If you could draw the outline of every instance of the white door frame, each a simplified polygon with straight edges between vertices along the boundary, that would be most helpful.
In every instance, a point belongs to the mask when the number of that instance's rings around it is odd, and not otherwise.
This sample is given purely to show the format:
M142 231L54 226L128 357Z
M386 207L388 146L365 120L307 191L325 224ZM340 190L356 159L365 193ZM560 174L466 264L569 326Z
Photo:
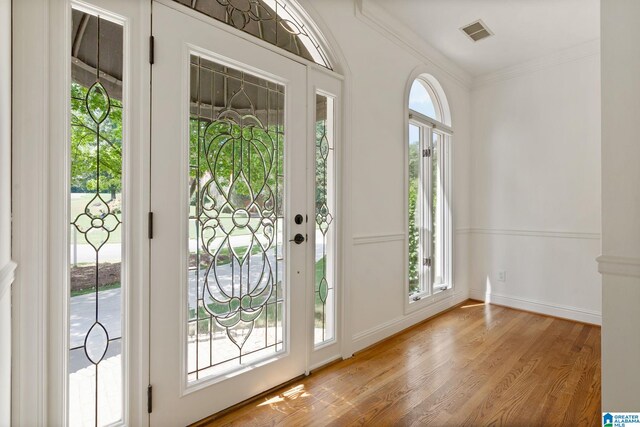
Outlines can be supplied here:
M66 360L68 352L67 340L68 262L68 158L70 59L70 16L71 0L28 0L14 3L13 89L22 95L13 101L13 254L18 265L13 303L14 312L13 383L12 425L66 425ZM125 233L129 234L128 250L130 264L125 274L130 286L123 308L127 307L128 324L123 324L123 333L129 337L125 363L130 373L124 386L128 412L124 413L126 424L148 425L145 390L148 382L148 319L148 241L146 237L146 213L148 209L149 91L148 36L150 29L150 8L148 3L123 0L92 0L85 4L91 8L104 10L120 16L125 20L125 78L130 82L125 105L128 129L125 133L129 149L123 168L128 194L124 200L129 212Z
M10 425L11 385L11 287L13 282L15 264L11 260L11 120L11 0L0 0L0 425Z
M49 197L53 194L67 194L68 184L63 172L68 164L66 157L68 110L68 45L70 19L68 11L72 0L29 0L13 2L12 93L21 95L12 99L12 255L18 266L12 293L12 424L40 426L64 423L65 403L60 391L64 389L67 374L59 370L67 351L65 338L58 332L65 321L66 288L57 285L66 283L67 250L58 250L65 241L67 208L64 198ZM130 346L128 364L133 375L129 375L127 424L147 426L149 419L146 409L146 389L148 382L148 241L146 237L149 188L147 158L149 139L149 89L148 38L151 33L150 17L151 9L150 1L110 0L86 0L89 4L113 11L114 3L130 11L118 13L129 19L129 76L132 93L130 103L132 123L130 133L139 139L131 151L124 172L129 180L130 193L137 196L129 200L130 254L129 281L136 284L135 292L128 297ZM350 126L342 125L338 135L336 158L338 169L338 246L339 256L337 264L341 323L337 332L340 338L340 353L344 359L352 355L352 335L348 308L350 298L347 286L351 271L350 173L343 166L350 163ZM298 0L307 16L318 26L325 37L322 41L334 64L344 76L296 56L295 60L318 72L342 81L342 97L339 120L345 125L351 116L350 73L346 60L328 29L309 0ZM225 26L226 30L285 56L289 54L238 30Z

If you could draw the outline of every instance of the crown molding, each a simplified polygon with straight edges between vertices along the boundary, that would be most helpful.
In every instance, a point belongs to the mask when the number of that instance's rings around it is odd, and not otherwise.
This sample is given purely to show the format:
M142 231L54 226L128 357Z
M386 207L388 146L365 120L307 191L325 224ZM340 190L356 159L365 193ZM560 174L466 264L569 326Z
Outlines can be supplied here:
M472 84L472 90L498 82L507 80L557 66L567 63L595 56L600 54L600 39L596 39L538 58L508 67L474 78Z
M595 259L598 263L598 271L604 275L609 275L631 277L640 277L640 258L634 258L606 255L602 255Z
M378 6L367 0L356 0L355 14L358 19L368 25L379 33L399 46L404 48L421 60L426 62L432 65L463 87L469 91L472 87L472 79L471 75L457 65L442 53L426 42L417 34L411 30L403 23L392 16Z

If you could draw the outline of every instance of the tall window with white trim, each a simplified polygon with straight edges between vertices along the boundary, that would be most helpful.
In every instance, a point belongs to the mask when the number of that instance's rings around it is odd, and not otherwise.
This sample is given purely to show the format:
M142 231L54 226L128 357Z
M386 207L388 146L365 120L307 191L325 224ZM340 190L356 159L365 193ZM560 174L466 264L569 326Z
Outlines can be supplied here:
M430 76L421 76L413 82L409 97L408 152L408 293L410 302L414 302L448 289L452 287L451 260L451 147L452 133L445 96L436 81Z

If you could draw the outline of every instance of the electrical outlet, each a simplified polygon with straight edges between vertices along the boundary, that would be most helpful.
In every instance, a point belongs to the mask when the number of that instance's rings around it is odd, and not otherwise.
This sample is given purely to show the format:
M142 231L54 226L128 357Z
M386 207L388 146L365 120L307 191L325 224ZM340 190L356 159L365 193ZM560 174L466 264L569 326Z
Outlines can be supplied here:
M498 276L497 280L501 282L506 282L506 271L498 271Z

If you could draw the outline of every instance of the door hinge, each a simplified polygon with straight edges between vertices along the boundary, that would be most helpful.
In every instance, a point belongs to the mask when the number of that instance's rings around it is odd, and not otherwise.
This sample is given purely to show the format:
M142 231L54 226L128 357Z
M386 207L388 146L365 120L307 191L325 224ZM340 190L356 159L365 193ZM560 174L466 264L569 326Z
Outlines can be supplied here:
M431 267L432 266L432 262L431 258L424 258L423 261L423 265L427 267Z
M154 36L150 36L149 39L149 62L152 66L154 64L155 50Z
M154 229L153 228L153 212L149 212L148 215L148 237L149 239L153 239L153 233Z
M430 157L432 152L431 148L425 148L427 149L423 149L423 157Z
M150 385L148 385L147 394L147 409L148 413L152 413L152 386Z

